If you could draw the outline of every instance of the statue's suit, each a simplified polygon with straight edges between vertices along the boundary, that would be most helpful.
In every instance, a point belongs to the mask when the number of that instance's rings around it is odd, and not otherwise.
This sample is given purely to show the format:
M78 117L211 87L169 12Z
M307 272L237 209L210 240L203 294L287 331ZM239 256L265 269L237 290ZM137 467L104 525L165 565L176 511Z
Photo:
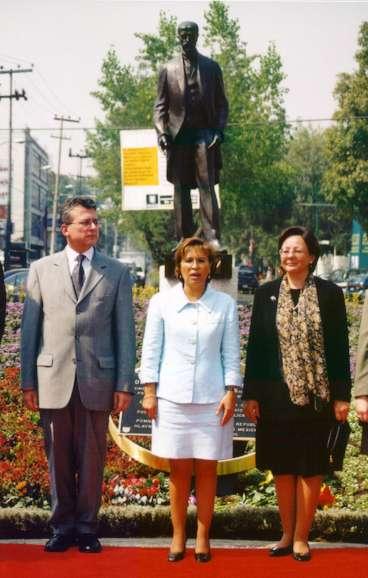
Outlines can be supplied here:
M205 229L218 229L218 207L211 207L211 203L216 205L216 200L214 196L214 184L218 183L220 170L222 165L219 145L214 147L208 154L208 158L204 161L202 156L199 160L194 154L191 158L184 158L185 151L177 149L177 144L186 125L187 105L187 84L183 60L183 56L180 54L163 66L159 74L157 96L154 107L154 122L158 137L165 135L173 140L173 146L168 150L167 165L167 179L177 187L192 189L199 186L201 198L201 217ZM221 69L215 61L197 53L197 81L200 98L201 129L207 130L211 138L211 131L218 131L223 132L227 121L228 113L228 104L225 94ZM185 223L180 223L190 218L191 207L180 207L180 198L177 198L176 219L179 224L179 234L185 232ZM204 163L208 163L207 167L199 166Z
M21 359L21 384L23 389L37 389L50 469L53 512L51 522L55 533L95 533L97 512L100 504L102 475L104 462L108 416L112 408L114 391L132 391L134 380L135 354L134 324L129 270L118 261L104 256L95 251L91 263L91 267L78 299L73 288L66 252L62 251L32 263L28 280L28 288L22 322ZM77 421L79 437L75 435L75 425L69 424L70 420ZM78 471L78 491L75 490L75 477Z

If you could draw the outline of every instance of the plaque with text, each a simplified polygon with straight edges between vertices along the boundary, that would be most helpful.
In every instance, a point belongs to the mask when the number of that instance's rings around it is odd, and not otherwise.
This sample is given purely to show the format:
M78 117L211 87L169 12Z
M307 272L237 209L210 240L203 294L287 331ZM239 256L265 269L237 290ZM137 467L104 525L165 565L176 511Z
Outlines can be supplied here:
M130 435L151 435L151 421L147 416L141 405L141 401L143 397L143 386L140 382L138 374L135 375L135 394L128 410L120 414L119 425L119 430L121 434ZM255 438L255 424L247 420L243 414L241 396L240 390L237 395L237 404L234 417L234 440L251 439Z

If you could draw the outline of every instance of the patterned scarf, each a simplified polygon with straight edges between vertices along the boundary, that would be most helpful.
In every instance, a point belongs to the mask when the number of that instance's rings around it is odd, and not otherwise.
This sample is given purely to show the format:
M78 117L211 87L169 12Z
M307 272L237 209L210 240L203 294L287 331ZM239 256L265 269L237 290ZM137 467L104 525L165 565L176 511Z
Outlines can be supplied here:
M276 321L280 345L283 371L285 381L289 389L291 401L298 406L303 406L310 403L310 394L313 394L327 403L330 398L328 378L324 350L324 341L317 292L313 276L308 277L304 287L301 291L297 305L293 302L287 277L285 274L281 282L277 310Z

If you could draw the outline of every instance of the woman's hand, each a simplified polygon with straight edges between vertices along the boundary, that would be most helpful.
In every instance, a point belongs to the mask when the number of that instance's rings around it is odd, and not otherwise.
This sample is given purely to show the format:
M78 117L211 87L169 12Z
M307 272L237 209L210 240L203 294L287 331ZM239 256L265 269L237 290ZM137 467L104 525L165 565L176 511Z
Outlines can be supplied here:
M157 415L157 400L156 389L157 383L148 383L144 385L144 395L142 399L142 406L145 411L147 415L150 419L156 419Z
M256 423L257 423L257 419L261 418L260 417L260 412L259 405L258 401L254 400L248 400L244 402L243 409L244 414L251 422Z
M157 396L154 394L149 394L144 396L142 400L142 406L145 411L147 415L150 419L156 419L157 415Z
M233 416L235 411L236 403L236 392L233 390L228 390L220 402L218 407L216 411L216 415L223 414L220 423L223 427Z
M342 422L346 421L348 414L350 405L349 402L345 401L337 401L337 399L334 403L334 409L335 417L337 421L342 421Z
M364 422L368 422L368 396L360 396L355 399L355 409L358 417L360 421Z

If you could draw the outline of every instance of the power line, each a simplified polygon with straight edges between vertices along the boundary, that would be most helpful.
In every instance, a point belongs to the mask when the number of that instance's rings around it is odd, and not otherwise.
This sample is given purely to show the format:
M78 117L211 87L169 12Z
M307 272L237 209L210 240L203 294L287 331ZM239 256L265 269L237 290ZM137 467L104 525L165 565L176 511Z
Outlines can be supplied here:
M60 98L56 91L53 90L48 84L45 78L38 69L36 73L39 77L43 83L46 88L50 93L53 98L53 100L58 102L62 109L66 111L70 114L71 110Z
M68 107L61 101L60 97L48 84L44 77L39 70L36 69L35 71L38 76L52 96L53 100L57 100L64 110L68 110ZM14 66L20 62L24 65L29 63L29 59L25 59L20 57L15 57L8 55L4 54L0 54L0 59L8 61L10 64ZM31 64L31 68L35 65Z
M13 75L19 73L24 73L33 72L33 67L27 69L18 67L15 69L11 68L7 69L0 65L0 74L9 74L9 95L2 95L1 98L9 98L9 153L8 176L8 192L7 215L6 225L5 246L4 270L10 268L11 252L12 218L11 211L12 213L12 150L13 128L12 121L13 113L13 109L12 105L13 99L19 100L19 98L27 99L24 89L20 94L17 90L13 93Z
M51 236L50 243L50 254L53 254L55 250L56 228L57 212L60 173L61 163L62 141L66 139L63 135L64 126L64 122L68 122L79 123L81 119L73 119L71 116L65 117L62 115L55 115L54 118L55 120L60 121L60 130L58 138L59 142L58 165L57 171L55 179L55 185L53 199L52 222Z
M328 122L336 123L340 122L359 121L368 120L368 114L355 117L347 117L343 119L329 118L310 118L286 119L283 121L276 120L248 122L242 123L229 123L227 127L253 127L276 124L298 124L305 123ZM114 130L118 131L123 130L135 130L149 128L151 127L133 126L119 126L103 125L100 127L104 130ZM73 132L78 131L93 131L97 130L97 126L80 126L78 127L69 127L64 129L67 131ZM50 131L54 130L54 127L27 127L34 132ZM24 127L20 128L14 128L13 130L23 131ZM0 131L8 130L3 127L0 127Z
M73 155L72 150L70 147L69 152L69 157L72 158L79 158L80 161L79 166L79 173L78 177L79 179L79 192L81 195L82 189L82 164L84 159L91 158L89 154L83 153L78 153L74 154Z

